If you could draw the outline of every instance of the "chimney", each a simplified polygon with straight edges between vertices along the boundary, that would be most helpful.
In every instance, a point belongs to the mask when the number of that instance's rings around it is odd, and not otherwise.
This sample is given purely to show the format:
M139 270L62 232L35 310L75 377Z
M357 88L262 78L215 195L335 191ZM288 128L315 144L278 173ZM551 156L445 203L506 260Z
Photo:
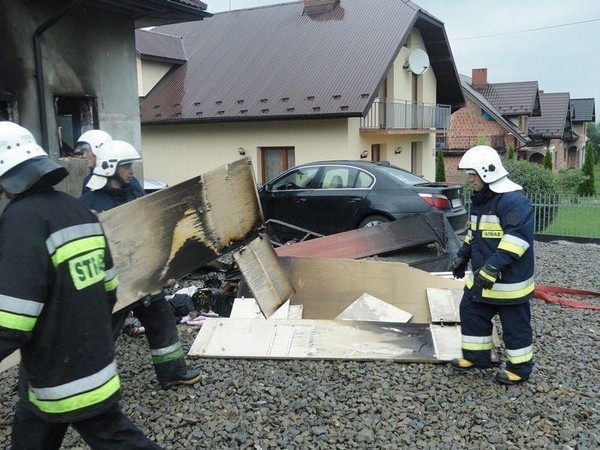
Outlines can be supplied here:
M474 86L480 86L487 85L487 68L480 68L476 69L472 69L472 83L470 83Z
M303 14L306 15L319 14L329 12L333 10L340 2L340 0L304 0L304 7Z

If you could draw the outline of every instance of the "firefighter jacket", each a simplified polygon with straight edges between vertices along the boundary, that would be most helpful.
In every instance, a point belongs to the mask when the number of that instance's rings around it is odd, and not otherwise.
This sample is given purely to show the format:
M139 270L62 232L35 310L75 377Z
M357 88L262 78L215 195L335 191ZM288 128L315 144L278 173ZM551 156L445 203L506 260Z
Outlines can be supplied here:
M90 209L99 212L106 211L126 203L146 194L141 187L138 188L139 182L135 184L133 182L120 189L112 188L109 183L103 188L98 190L85 192L80 198Z
M466 288L473 290L473 299L487 303L507 305L525 302L532 297L534 289L534 255L533 250L534 228L534 210L529 200L521 190L505 193L495 193L487 188L474 194L472 198L470 225L463 245L457 254L470 260L473 273L465 280ZM480 289L475 282L478 270L495 284L490 289ZM488 268L496 269L496 273L489 271ZM486 271L493 273L490 277Z
M117 279L107 242L97 218L78 200L49 186L33 188L13 199L8 205L0 218L0 361L20 347L21 355L19 393L24 404L38 416L49 422L70 422L92 417L116 405L120 395L120 381L114 356L114 341L111 329L111 312L116 300Z
M136 177L132 177L130 184L136 198L145 195L145 191ZM93 169L84 177L82 185L82 195L92 190L86 186L91 177L93 173Z

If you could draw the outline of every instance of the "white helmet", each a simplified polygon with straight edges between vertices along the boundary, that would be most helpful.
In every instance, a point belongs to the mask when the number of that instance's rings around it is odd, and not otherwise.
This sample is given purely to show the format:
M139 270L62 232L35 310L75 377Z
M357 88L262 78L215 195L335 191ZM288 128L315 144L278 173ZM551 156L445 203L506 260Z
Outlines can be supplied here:
M502 164L500 157L495 149L486 145L478 145L468 150L460 160L458 168L464 170L476 172L484 183L488 184L491 190L498 193L509 192L522 189L522 187L508 179L508 173Z
M113 140L98 148L98 152L96 155L96 164L91 177L86 186L92 190L97 190L103 188L106 184L109 178L115 175L118 166L131 163L135 161L141 161L140 155L132 145L124 141L117 140Z
M98 149L102 146L112 141L112 137L107 132L100 130L93 129L86 132L81 135L77 141L77 145L75 149L75 153L82 153L87 149L91 150L94 155L97 155Z
M2 121L0 125L0 186L9 193L16 194L24 192L43 177L52 173L52 177L47 179L53 185L63 179L68 173L63 167L50 160L46 152L39 146L31 133L26 129L12 122Z
M4 121L0 123L0 177L17 165L29 159L41 156L47 156L46 152L39 146L38 146L34 137L28 130L12 122Z

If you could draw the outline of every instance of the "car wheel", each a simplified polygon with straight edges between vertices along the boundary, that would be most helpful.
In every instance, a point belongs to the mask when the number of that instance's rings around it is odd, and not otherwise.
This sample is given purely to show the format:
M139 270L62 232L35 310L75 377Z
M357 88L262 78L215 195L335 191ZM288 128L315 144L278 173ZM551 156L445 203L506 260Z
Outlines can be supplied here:
M390 219L386 217L378 215L373 215L363 219L359 225L359 228L369 227L384 223L386 223L390 222Z

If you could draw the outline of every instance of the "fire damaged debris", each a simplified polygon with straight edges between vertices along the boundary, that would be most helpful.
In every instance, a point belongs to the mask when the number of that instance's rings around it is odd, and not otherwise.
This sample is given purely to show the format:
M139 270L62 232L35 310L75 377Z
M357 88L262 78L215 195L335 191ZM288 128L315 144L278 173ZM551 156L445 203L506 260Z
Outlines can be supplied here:
M460 248L460 244L452 228L444 214L440 212L432 212L412 216L387 223L308 240L279 247L274 250L279 257L288 256L322 258L351 258L355 259L378 256L383 256L393 261L406 262L413 267L430 272L441 272L449 270L452 261Z
M235 318L206 318L189 353L190 356L234 358L386 360L420 362L446 362L460 355L460 331L458 324L433 326L427 299L426 287L462 290L462 282L431 275L403 264L364 259L360 260L332 258L278 257L268 239L261 235L252 242L236 251L233 256L256 303L263 314L257 314L253 304L246 299L236 299L237 304ZM292 317L292 308L299 306L303 318ZM289 304L288 308L282 314L283 306ZM270 320L256 320L265 317Z

